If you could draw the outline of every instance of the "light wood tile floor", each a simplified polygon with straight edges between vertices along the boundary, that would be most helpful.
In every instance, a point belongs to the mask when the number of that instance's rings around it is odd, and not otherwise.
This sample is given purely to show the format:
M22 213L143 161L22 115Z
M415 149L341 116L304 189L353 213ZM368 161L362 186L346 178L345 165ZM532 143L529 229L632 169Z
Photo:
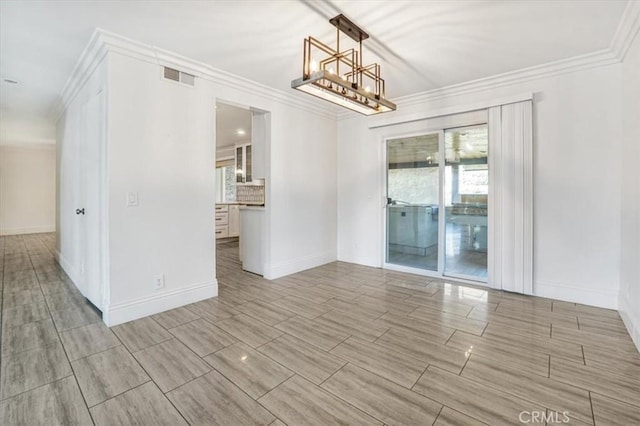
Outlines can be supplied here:
M616 311L495 291L396 272L337 262L272 281L241 271L236 242L218 244L218 297L108 329L52 257L56 238L51 234L0 237L0 306L1 334L0 424L5 425L241 425L448 425L512 424L640 425L640 357Z

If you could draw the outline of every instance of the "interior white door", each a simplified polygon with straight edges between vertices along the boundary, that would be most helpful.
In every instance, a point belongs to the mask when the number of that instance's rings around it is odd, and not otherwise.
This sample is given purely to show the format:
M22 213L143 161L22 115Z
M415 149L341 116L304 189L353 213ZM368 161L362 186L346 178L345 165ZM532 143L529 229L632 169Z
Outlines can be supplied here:
M102 250L102 210L101 195L103 191L102 184L102 151L104 144L105 118L104 93L100 91L86 102L82 109L82 135L79 146L79 157L80 171L79 175L78 212L80 243L81 254L79 288L83 295L99 309L103 309Z

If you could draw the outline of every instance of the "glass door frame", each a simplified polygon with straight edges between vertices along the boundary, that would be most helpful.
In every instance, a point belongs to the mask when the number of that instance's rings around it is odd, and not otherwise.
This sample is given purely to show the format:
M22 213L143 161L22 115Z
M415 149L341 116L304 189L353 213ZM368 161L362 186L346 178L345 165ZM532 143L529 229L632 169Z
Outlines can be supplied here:
M482 280L475 276L451 273L445 274L446 240L445 188L444 183L446 167L445 132L448 128L428 129L406 133L393 134L382 137L381 144L383 171L381 179L383 204L382 223L383 230L382 237L383 248L382 253L382 268L395 271L442 279L452 279L459 282L485 287L492 287L488 280ZM405 138L434 135L438 134L438 180L438 205L439 209L438 220L438 255L437 270L430 270L387 262L388 252L388 169L388 145L390 141ZM487 263L488 277L491 277L492 261ZM468 125L451 127L450 129L478 125L487 123L474 123ZM489 191L489 199L492 191ZM487 216L491 214L490 209Z

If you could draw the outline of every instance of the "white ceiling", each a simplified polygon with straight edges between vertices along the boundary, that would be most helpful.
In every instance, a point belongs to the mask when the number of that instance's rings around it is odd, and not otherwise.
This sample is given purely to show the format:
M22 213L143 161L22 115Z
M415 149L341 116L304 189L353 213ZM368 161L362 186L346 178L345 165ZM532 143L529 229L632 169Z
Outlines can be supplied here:
M224 148L240 143L247 142L251 142L251 113L250 109L236 106L221 102L217 102L216 107L216 145L217 149Z
M301 0L257 1L61 1L21 1L1 0L0 5L0 76L21 82L12 86L0 80L0 105L3 117L41 118L47 115L96 26L207 63L215 67L285 91L291 91L289 82L301 73L302 39L310 34L329 44L334 44L335 32L328 19L342 12L372 35L365 43L365 62L380 61L389 99L605 49L609 47L627 2L609 0L569 1L330 1L305 2Z

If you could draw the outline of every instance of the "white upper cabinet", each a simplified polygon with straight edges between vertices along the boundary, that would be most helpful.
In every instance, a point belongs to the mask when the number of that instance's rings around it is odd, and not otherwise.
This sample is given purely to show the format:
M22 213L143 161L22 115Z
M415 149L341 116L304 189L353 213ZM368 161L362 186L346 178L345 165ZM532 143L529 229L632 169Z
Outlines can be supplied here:
M244 144L240 145L235 145L235 156L236 178L236 183L242 184L243 183L248 183L252 182L253 178L252 155L252 144Z

